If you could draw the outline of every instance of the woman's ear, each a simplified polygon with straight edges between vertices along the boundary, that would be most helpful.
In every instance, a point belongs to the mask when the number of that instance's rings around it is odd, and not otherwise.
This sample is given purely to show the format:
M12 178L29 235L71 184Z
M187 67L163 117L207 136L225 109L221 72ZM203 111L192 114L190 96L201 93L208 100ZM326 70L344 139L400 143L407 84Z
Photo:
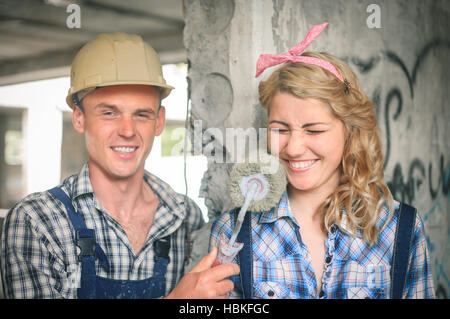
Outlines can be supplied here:
M85 130L84 127L85 115L84 113L79 106L74 106L72 120L73 125L75 129L78 133L83 134Z

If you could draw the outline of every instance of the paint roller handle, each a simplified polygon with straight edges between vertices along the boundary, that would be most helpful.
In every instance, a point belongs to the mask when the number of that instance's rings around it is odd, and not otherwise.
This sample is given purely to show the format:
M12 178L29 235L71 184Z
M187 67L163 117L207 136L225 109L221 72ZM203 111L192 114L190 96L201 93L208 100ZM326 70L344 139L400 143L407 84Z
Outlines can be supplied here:
M242 226L243 221L247 210L252 200L253 200L258 189L259 184L256 182L251 182L249 186L248 187L247 192L245 196L245 201L239 212L235 227L234 227L232 235L230 239L229 244L231 247L234 244Z
M217 258L212 267L222 264L231 262L243 247L243 243L235 243L236 240L242 226L245 215L247 210L250 203L254 198L258 190L260 185L256 180L247 184L244 204L241 208L238 215L234 229L233 229L231 237L229 241L227 241L223 234L220 241L219 250Z

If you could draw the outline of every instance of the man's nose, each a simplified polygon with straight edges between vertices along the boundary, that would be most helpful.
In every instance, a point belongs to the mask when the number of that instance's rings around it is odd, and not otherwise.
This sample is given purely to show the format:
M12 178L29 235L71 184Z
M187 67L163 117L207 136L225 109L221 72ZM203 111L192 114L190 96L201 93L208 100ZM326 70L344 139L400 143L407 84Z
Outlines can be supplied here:
M120 136L127 137L132 137L134 136L136 132L136 128L135 121L130 117L124 117L120 120L118 133Z

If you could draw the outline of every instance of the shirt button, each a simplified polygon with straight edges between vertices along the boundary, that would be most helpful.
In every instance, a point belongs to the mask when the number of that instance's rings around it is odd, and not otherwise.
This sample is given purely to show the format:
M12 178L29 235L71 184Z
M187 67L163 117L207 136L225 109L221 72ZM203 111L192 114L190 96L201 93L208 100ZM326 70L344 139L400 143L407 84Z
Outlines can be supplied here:
M320 298L324 297L325 293L323 290L321 292L320 290L319 297Z
M329 256L327 257L326 257L325 261L327 264L331 262L332 258L333 257Z
M267 294L268 294L269 297L273 297L275 293L273 292L275 291L269 290Z

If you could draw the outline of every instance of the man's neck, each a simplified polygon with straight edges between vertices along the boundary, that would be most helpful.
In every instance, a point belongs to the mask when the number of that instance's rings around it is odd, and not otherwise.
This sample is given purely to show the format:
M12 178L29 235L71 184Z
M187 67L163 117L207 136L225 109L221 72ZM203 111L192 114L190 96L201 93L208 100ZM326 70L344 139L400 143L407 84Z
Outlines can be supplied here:
M148 202L154 199L155 196L150 187L144 182L144 167L131 176L124 178L120 178L108 175L106 172L94 164L89 161L89 166L90 180L96 196L103 207L114 217L120 216L126 219L132 216L126 216L132 214L134 210L144 202Z

